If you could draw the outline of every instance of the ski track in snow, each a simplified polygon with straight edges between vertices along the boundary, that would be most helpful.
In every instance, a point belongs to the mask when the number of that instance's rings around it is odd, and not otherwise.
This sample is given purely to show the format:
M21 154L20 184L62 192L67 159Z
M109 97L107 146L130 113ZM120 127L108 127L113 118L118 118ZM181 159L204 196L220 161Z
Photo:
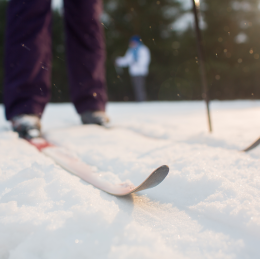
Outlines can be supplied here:
M108 113L112 120L112 126L109 130L98 126L82 126L72 104L51 104L47 106L42 122L44 133L49 140L68 148L93 168L96 173L112 182L130 181L136 185L145 179L154 169L163 164L169 165L170 173L163 183L153 189L147 190L125 197L114 197L99 190L66 171L10 131L10 125L4 118L4 109L0 105L0 258L260 258L260 146L248 153L238 152L260 136L260 101L213 101L211 105L213 128L213 134L208 134L205 107L204 102L152 102L140 104L132 103L108 103Z

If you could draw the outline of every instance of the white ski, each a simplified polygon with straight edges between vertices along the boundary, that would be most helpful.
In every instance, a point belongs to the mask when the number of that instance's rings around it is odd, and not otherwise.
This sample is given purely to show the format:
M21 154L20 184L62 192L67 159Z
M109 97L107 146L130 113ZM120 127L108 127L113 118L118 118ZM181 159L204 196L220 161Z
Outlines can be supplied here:
M130 194L136 192L154 187L161 183L167 175L169 171L169 167L165 165L161 166L153 171L139 186L135 186L124 183L120 184L113 184L108 181L100 179L96 174L92 172L91 167L82 161L74 155L64 148L52 145L48 143L44 138L38 138L28 141L46 155L51 158L59 165L68 171L76 175L82 179L103 191L116 196L125 196Z

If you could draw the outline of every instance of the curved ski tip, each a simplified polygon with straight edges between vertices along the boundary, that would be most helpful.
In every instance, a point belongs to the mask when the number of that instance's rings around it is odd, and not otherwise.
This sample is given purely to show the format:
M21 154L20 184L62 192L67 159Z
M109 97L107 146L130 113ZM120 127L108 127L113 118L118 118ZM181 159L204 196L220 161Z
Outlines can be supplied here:
M154 171L158 172L156 171L160 171L162 175L164 175L163 179L166 178L167 174L168 176L169 170L170 170L168 165L163 165L159 167Z
M165 178L169 172L169 166L167 165L163 165L159 167L153 172L155 172L159 171L164 173L165 174Z
M163 165L159 167L158 168L158 169L161 168L163 169L164 167L166 171L167 169L169 172L169 166L167 165Z
M167 176L169 172L169 167L166 165L162 165L153 171L140 185L135 188L130 190L126 192L121 192L113 193L107 192L109 193L116 196L125 196L130 194L134 192L142 191L143 190L152 188L156 186L162 182Z
M169 172L169 168L167 165L163 165L159 167L152 172L145 181L134 190L131 192L135 192L140 191L146 189L152 188L156 186L162 182L165 179Z

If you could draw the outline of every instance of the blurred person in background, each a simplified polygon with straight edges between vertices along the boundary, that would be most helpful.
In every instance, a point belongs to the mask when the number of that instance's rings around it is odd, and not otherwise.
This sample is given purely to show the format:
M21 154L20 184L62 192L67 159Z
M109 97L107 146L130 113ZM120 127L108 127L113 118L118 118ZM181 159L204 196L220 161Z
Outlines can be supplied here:
M7 22L5 46L5 58L4 99L6 118L12 122L13 130L19 133L20 137L30 139L41 135L41 130L40 119L46 104L50 100L52 50L51 39L51 0L28 0L24 1L16 0L10 0L8 5L7 16ZM102 10L102 0L64 0L64 14L66 38L67 62L71 99L81 119L83 124L95 124L104 125L109 121L105 111L105 107L107 100L105 73L105 44L103 32L103 28L100 21L100 17Z
M129 67L129 73L131 77L132 83L134 89L135 97L136 101L141 102L146 100L147 98L145 87L145 83L146 77L149 72L149 66L151 58L149 48L143 44L141 38L136 35L131 37L129 43L129 47L124 57L118 57L115 62L116 66L121 67Z

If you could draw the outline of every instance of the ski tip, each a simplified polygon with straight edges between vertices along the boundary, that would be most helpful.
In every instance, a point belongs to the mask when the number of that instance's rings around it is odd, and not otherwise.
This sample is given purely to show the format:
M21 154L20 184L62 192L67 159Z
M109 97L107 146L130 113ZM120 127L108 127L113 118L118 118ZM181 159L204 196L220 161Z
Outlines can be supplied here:
M162 182L165 179L169 172L169 168L167 165L163 165L154 170L146 180L133 191L135 192L143 190L152 188L156 186Z
M159 170L163 172L166 176L164 177L166 177L169 172L169 166L167 165L163 165L159 167L153 172L155 172Z
M162 181L165 179L169 172L169 170L170 170L168 165L163 165L159 167L154 171L157 172L159 171L160 172L161 180Z
M168 175L169 171L169 166L167 165L163 165L159 167L153 171L151 175L155 174L158 175L162 176L163 179Z
M167 165L163 165L157 168L157 169L161 168L167 170L167 168L169 172L169 166Z

